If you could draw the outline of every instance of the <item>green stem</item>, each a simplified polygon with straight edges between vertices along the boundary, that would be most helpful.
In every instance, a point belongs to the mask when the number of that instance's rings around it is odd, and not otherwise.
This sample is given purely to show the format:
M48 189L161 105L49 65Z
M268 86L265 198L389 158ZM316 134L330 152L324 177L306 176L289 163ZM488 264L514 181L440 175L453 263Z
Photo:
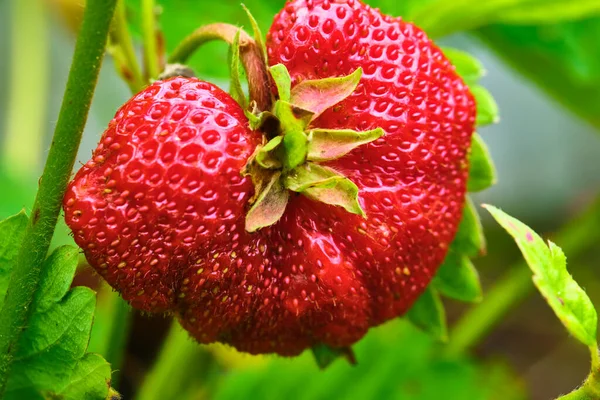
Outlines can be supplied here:
M160 72L157 38L155 4L154 0L142 0L142 27L144 46L144 60L146 68L147 79L156 79Z
M205 377L209 365L208 354L180 326L177 322L173 321L171 328L151 371L147 374L141 387L136 397L137 400L148 400L181 399L184 394L199 390Z
M10 78L4 81L9 92L3 150L0 159L5 170L16 178L27 179L37 173L42 156L42 141L45 131L47 97L49 88L50 70L47 66L49 57L48 44L47 19L43 3L38 0L20 0L11 3L11 54L7 61L10 60Z
M179 63L184 64L193 53L204 44L211 41L218 40L224 41L231 45L234 43L235 36L239 31L240 56L248 78L248 83L250 98L251 101L255 101L260 111L270 110L272 99L269 77L267 66L264 61L262 50L249 35L238 27L228 24L218 23L201 27L188 36L178 45L169 58L168 63Z
M483 302L474 307L464 314L460 320L454 326L450 334L450 340L444 350L447 355L456 356L463 353L476 344L489 333L508 311L533 292L532 274L525 263L521 262L511 268L509 272L494 285L492 289L485 294Z
M111 380L111 386L118 389L119 387L120 374L129 335L130 331L132 311L127 302L120 297L117 293L111 293L112 298L111 329L109 333L108 341L106 351L104 357L111 365L112 370L115 371L112 375Z
M123 0L119 0L116 9L112 26L110 32L108 51L113 56L117 72L128 85L133 94L140 91L147 83L144 79L136 56L132 38L129 32L126 15L125 5Z
M466 312L454 326L450 334L450 341L444 351L449 355L457 355L465 352L475 345L500 322L505 315L521 301L535 290L531 280L532 274L525 262L519 262L509 270L505 277L499 280L485 295L483 301ZM600 239L600 232L597 228L600 223L600 198L598 198L587 210L571 221L557 233L554 241L562 247L564 251L571 259L594 247Z
M596 400L600 398L600 358L597 347L595 346L590 347L591 357L591 372L582 386L567 394L558 398L558 400Z
M48 156L23 242L12 273L4 303L0 316L0 398L5 390L17 342L24 329L28 324L29 308L38 287L42 266L48 251L60 210L63 196L72 170L96 85L110 26L117 0L94 0L88 2L84 14L82 26L77 41L67 84L53 139Z

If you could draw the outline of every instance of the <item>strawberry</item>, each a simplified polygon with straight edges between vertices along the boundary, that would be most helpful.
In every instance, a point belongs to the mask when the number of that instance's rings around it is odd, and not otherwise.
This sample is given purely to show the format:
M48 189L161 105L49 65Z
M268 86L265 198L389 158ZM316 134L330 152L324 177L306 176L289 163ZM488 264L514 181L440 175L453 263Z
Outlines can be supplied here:
M246 352L296 355L308 347L323 344L337 348L349 346L363 336L369 328L404 313L425 288L445 256L460 221L468 170L466 158L474 123L474 104L471 95L438 49L415 27L383 16L356 1L292 1L276 18L268 39L270 70L278 96L271 110L246 112L227 94L211 84L192 78L178 77L155 82L123 105L107 128L91 160L80 169L69 186L64 199L65 218L91 265L136 308L152 312L173 312L200 343L222 341ZM382 44L373 43L384 27Z
M135 96L120 108L106 130L91 160L82 167L68 187L64 200L65 217L78 245L83 249L90 264L136 308L155 312L173 310L187 301L186 296L190 285L204 285L212 288L211 282L220 277L223 271L207 269L198 273L202 258L215 255L225 244L233 254L242 244L238 240L244 229L236 224L252 191L252 185L239 172L260 141L260 135L249 130L243 111L232 98L214 85L191 78L174 78L166 81L159 81Z
M345 75L361 67L364 73L357 89L347 98L322 114L313 124L322 128L337 128L365 130L381 126L387 133L386 137L353 150L350 154L326 165L342 172L359 187L361 202L367 214L366 220L326 210L322 204L312 205L315 215L322 215L313 226L318 231L324 232L336 252L334 258L348 263L366 294L364 317L368 326L376 325L405 312L424 289L440 265L457 230L464 202L468 175L467 154L474 129L476 108L473 96L443 53L419 28L398 18L389 17L357 0L291 0L275 18L267 37L269 65L283 64L289 71L293 85L305 80Z

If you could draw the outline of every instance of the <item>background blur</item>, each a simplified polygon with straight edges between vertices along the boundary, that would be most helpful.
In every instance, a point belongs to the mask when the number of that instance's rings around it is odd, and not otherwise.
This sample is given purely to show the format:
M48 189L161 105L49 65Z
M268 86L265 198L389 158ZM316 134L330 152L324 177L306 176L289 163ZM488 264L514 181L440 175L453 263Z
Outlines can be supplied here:
M522 1L522 9L492 14L466 8L438 25L431 13L437 0L367 0L384 11L435 27L439 43L469 51L483 62L488 72L481 83L489 89L500 106L501 123L481 130L498 169L498 185L474 197L477 203L488 202L497 205L540 232L554 233L593 203L600 187L600 16L600 8L561 14L552 0ZM374 330L356 348L359 367L348 367L341 359L325 372L318 371L309 353L296 360L238 355L223 347L198 347L179 333L180 349L197 353L197 365L180 365L173 359L171 388L183 388L189 399L286 398L511 399L551 399L576 387L588 373L588 352L569 336L536 291L522 288L523 300L465 357L450 360L438 357L442 347L401 320ZM0 206L0 219L30 207L57 117L73 51L77 19L82 9L81 0L0 0ZM168 50L199 25L216 20L249 26L238 0L164 0L161 21ZM120 389L128 400L142 383L169 328L169 318L136 315L126 358L121 371ZM115 72L111 58L106 58L80 150L80 162L86 162L114 111L131 95ZM475 260L486 288L491 288L521 258L511 239L494 225L485 223L489 255ZM596 306L600 306L600 247L591 244L569 255L569 270L590 295ZM217 43L206 46L191 61L200 78L227 86L227 46ZM100 284L92 273L83 267L77 282L98 288L101 294L90 350L101 352L114 295ZM283 0L246 0L265 33L275 13L282 7ZM447 301L450 321L456 321L468 307ZM55 245L71 241L63 222L55 234ZM137 0L128 2L128 14L136 32ZM577 234L597 236L600 228L592 226Z

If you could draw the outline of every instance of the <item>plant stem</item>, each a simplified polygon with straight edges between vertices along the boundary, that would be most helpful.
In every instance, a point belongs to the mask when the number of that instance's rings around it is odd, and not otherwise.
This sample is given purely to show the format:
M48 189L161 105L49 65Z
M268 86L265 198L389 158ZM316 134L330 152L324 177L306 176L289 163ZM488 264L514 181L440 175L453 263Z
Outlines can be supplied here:
M111 365L112 370L116 372L112 373L111 386L118 389L119 388L120 372L130 331L132 313L129 304L116 293L111 293L112 297L110 300L112 303L111 324L106 351L104 357Z
M136 397L137 400L159 400L175 398L181 399L182 394L193 392L195 388L199 389L202 384L200 377L204 375L209 365L207 354L180 326L177 322L173 321L171 328L151 371L147 374L141 387Z
M256 102L258 109L262 111L270 109L272 100L269 76L268 70L263 58L262 50L250 36L246 32L235 26L228 24L220 23L216 23L199 28L183 40L177 47L169 58L169 63L185 63L192 54L205 43L216 40L222 40L232 45L237 32L240 32L240 56L248 78L248 83L250 100Z
M117 0L94 0L88 2L84 14L82 27L77 40L71 68L56 128L29 222L11 277L0 317L0 398L5 390L17 342L28 322L30 305L38 287L42 266L46 256L60 211L62 200L74 163L96 85L110 26Z
M600 359L597 346L590 347L591 357L591 371L587 379L580 387L569 393L558 398L558 400L596 400L600 398Z
M493 329L512 308L534 291L534 286L531 280L532 274L525 262L519 262L509 270L505 277L501 279L486 293L482 302L466 312L454 326L450 334L450 340L445 349L446 354L452 356L458 355L467 351L478 343L487 333ZM595 246L600 238L600 232L597 228L600 223L600 198L597 198L587 210L571 221L556 234L555 242L562 247L566 255L573 258Z
M492 289L485 294L483 302L474 307L466 313L462 317L454 326L450 334L450 340L444 350L448 356L456 356L465 352L480 341L502 318L508 311L533 292L532 274L525 263L521 262L511 268L507 274L494 284Z
M160 72L158 47L157 42L156 17L155 12L155 4L154 0L142 0L142 27L144 47L144 61L146 69L147 80L157 78Z
M2 156L2 167L15 178L27 179L38 173L42 154L42 139L45 133L46 108L50 76L48 43L47 18L43 3L38 0L22 0L12 2L10 23L11 27L11 46L9 79L4 81L9 94Z
M125 5L123 0L119 0L115 12L113 24L110 31L108 50L114 59L117 72L128 85L133 94L140 91L147 83L143 77L137 60L133 43L128 27L127 22Z

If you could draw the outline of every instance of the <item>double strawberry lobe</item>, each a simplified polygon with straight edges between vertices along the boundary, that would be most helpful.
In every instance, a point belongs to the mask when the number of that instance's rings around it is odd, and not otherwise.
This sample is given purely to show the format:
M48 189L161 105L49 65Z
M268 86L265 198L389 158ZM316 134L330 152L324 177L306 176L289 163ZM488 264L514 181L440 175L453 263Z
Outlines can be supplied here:
M245 168L245 174L251 177L255 187L255 195L246 219L246 231L253 232L277 222L285 212L289 196L288 190L300 193L313 200L340 207L351 213L366 216L359 202L359 190L355 183L334 169L319 165L318 162L341 158L357 147L383 137L384 131L379 128L363 132L351 130L336 130L313 128L312 124L324 111L332 107L352 94L359 83L362 73L360 68L348 76L304 81L291 88L291 78L285 66L279 64L269 68L277 89L279 98L275 103L272 111L248 115L252 128L266 131L265 122L271 131L266 133L266 137L273 137L273 127L276 127L276 136L257 149ZM278 121L273 125L273 117Z
M261 113L246 114L231 96L211 84L187 77L155 82L124 104L104 133L91 161L81 168L69 186L64 201L65 219L90 263L133 307L152 312L173 312L189 332L202 344L221 340L247 352L293 355L320 343L337 348L348 346L360 339L369 328L405 313L429 282L446 255L460 221L468 173L468 151L475 120L474 99L442 52L416 26L385 16L356 0L290 0L274 21L266 40L271 72L278 94L277 105Z

